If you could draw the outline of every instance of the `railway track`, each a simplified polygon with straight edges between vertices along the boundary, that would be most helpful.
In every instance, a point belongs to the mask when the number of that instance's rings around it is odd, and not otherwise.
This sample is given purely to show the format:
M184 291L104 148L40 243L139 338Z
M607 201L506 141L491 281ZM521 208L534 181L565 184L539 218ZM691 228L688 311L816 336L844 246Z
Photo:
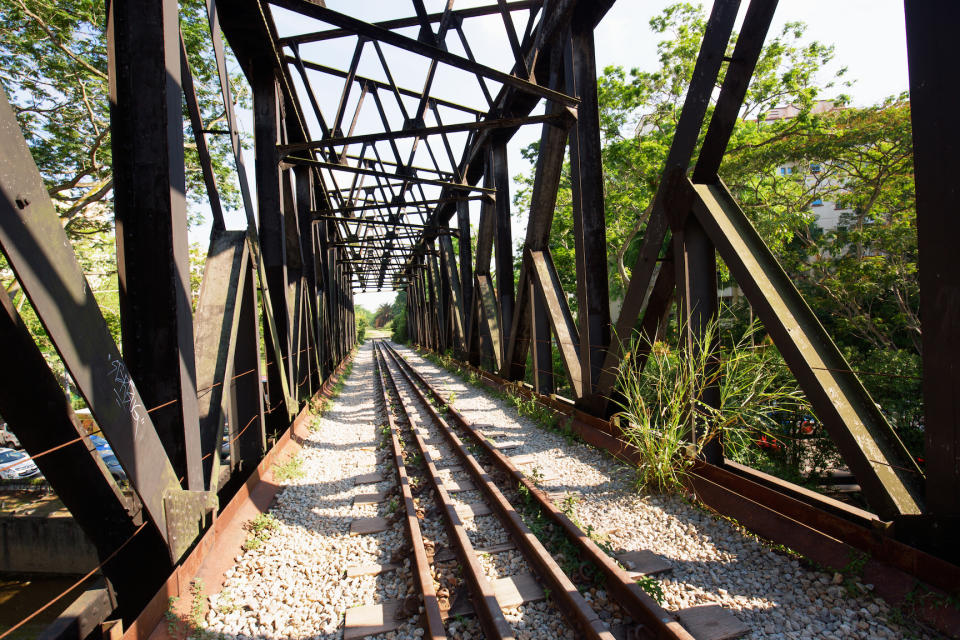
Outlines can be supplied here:
M637 640L651 638L691 639L695 637L639 587L633 577L571 520L537 484L535 475L526 475L385 341L375 340L373 345L375 377L386 416L386 424L403 500L415 582L423 603L419 610L426 638L458 637L470 623L465 621L474 616L486 638L557 637ZM545 623L531 629L519 613L534 606ZM522 561L502 562L499 557L520 554ZM451 577L450 562L458 564L460 570ZM599 590L610 596L602 599L590 596Z

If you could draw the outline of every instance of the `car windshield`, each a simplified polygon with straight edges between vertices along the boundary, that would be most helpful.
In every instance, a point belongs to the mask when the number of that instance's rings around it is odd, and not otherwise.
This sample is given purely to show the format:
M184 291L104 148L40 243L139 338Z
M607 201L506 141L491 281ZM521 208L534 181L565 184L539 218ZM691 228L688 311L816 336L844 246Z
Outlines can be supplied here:
M24 454L14 451L8 451L4 452L0 452L0 463L5 463L14 462L24 457Z

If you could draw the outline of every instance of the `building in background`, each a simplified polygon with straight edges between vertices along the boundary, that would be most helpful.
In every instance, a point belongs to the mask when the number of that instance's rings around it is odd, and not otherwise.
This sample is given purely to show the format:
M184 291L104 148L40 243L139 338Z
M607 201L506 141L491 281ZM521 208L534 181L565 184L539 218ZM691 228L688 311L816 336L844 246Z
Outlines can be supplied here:
M835 202L819 199L815 199L812 203L817 225L826 232L836 229L843 214L853 213L851 209L838 207ZM764 122L772 122L780 120L788 120L794 118L801 113L801 109L793 104L772 108L764 116ZM811 115L822 114L843 109L831 100L821 100L815 102L810 111ZM803 167L802 169L806 175L805 180L811 185L816 182L823 168L820 163L811 163L809 167ZM789 163L777 168L780 175L789 175L801 169L796 163ZM832 183L827 186L837 186Z

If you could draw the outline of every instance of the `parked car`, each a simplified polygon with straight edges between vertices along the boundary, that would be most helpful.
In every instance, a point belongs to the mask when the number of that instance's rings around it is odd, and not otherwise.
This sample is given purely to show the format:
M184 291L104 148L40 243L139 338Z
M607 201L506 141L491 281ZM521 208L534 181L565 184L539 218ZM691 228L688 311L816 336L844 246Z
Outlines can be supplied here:
M107 452L100 451L100 455L114 479L119 483L127 480L127 475L112 450L108 450Z
M127 475L113 452L108 441L101 436L95 435L90 435L90 440L95 446L97 452L103 460L111 474L117 482L126 481Z
M27 479L39 476L40 472L36 465L25 452L7 448L0 448L0 478L20 480L21 479Z
M94 435L89 436L90 440L94 443L97 451L112 451L108 441L101 436Z

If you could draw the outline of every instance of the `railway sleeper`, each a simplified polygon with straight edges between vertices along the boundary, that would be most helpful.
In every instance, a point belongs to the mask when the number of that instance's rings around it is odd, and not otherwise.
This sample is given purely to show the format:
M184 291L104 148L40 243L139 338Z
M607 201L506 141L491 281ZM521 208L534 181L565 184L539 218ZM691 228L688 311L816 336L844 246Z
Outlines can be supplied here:
M496 582L500 604L505 607L527 600L550 597L579 637L614 639L614 635L544 546L524 522L522 516L511 504L517 500L516 490L509 489L510 499L497 487L507 479L499 471L482 467L474 454L451 432L439 415L405 376L394 360L393 365L401 374L392 382L401 399L421 455L427 460L439 492L445 497L444 505L450 522L465 521L467 525L473 524L475 541L481 532L485 534L481 540L501 545L511 538L544 586L540 588L531 574L512 575ZM448 481L456 482L459 489L468 480L477 490L456 492L458 507L449 502L449 494L443 485ZM497 539L489 540L489 532L495 528L506 534ZM388 373L390 368L384 356L385 352L378 349L379 360ZM429 418L422 426L416 415L425 411ZM469 540L459 549L473 553L473 546ZM443 464L444 478L434 463L434 459ZM428 447L427 441L438 442L444 443ZM507 552L512 546L499 549L498 553Z

